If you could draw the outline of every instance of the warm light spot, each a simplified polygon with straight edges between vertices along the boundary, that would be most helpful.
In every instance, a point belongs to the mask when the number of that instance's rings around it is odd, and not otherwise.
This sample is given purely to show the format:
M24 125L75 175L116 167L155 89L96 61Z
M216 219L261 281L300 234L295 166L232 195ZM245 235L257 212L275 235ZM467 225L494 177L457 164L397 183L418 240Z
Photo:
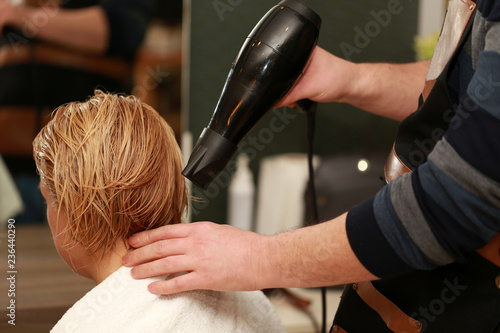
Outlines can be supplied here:
M357 166L359 172L364 173L368 171L370 166L369 163L369 161L363 158L359 160Z

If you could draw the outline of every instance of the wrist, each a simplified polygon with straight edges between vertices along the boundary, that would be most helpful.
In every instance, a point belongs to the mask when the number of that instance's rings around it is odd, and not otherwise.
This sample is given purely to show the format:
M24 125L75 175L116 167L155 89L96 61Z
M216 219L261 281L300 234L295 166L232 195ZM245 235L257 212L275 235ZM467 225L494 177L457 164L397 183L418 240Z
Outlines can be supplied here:
M363 85L361 72L360 67L362 65L351 62L345 60L344 64L340 66L341 71L338 75L342 76L343 83L336 102L354 104L360 99L362 95L361 92L365 89L361 86Z
M321 87L321 89L313 99L320 102L339 102L352 104L358 94L360 74L359 65L336 56L325 51L321 56L317 71L319 73L315 78L315 85Z
M253 259L253 264L251 268L254 274L255 288L253 289L257 290L273 288L272 284L275 282L273 277L272 260L272 255L274 246L273 243L272 236L258 235L260 240L254 248L258 250L251 254Z
M284 283L284 268L286 264L284 253L285 253L282 233L277 235L267 236L261 236L261 241L258 247L259 250L254 257L256 260L256 268L253 272L258 272L256 275L256 279L257 289L280 288L290 287Z
M260 266L259 266L262 285L260 289L269 288L287 288L300 287L302 283L299 265L295 262L299 253L298 244L294 244L294 239L298 230L293 230L288 232L278 234L271 236L264 236L263 242L261 247L262 251L259 255Z

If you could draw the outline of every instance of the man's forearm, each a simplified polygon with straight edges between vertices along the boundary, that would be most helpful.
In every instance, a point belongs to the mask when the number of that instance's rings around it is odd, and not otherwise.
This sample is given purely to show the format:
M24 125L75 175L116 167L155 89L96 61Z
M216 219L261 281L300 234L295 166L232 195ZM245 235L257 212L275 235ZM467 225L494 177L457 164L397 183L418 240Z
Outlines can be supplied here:
M424 87L426 73L429 65L429 61L416 62L418 63L400 64L364 63L355 65L351 87L340 101L345 102L372 113L400 121L416 110L418 106L418 98Z
M123 263L132 268L132 276L137 279L183 272L188 272L168 280L152 283L148 289L155 294L168 294L197 289L206 289L224 291L235 291L256 290L268 288L309 287L325 286L377 279L377 277L368 271L357 258L350 246L346 231L346 214L324 223L271 236L264 236L227 225L221 225L209 222L169 225L136 234L130 240L130 244L136 248L123 258Z
M15 8L14 15L7 24L19 29L27 36L42 39L56 44L86 52L97 54L102 54L107 50L109 35L109 28L105 12L100 6L94 6L86 8L73 10L56 8L20 6Z
M277 106L291 105L298 100L308 98L318 102L345 102L372 113L397 120L401 120L417 109L419 96L423 89L429 61L405 64L371 63L365 63L357 64L340 58L317 46L301 78L284 99Z
M373 280L378 278L368 271L359 261L350 247L345 226L347 213L335 219L313 226L299 229L269 237L261 257L263 259L261 264L262 288L283 287L312 287L338 285L353 282Z

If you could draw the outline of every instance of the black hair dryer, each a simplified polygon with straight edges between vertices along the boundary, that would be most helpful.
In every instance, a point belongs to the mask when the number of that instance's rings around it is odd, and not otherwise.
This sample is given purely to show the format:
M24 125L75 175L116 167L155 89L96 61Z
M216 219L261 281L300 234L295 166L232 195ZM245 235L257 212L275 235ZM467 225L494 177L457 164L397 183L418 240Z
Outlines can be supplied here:
M321 22L321 18L312 10L296 0L284 0L269 10L253 29L243 44L232 65L213 115L208 125L201 134L193 150L187 165L181 174L205 190L217 175L221 172L237 149L237 145L256 123L284 97L301 75L317 43Z

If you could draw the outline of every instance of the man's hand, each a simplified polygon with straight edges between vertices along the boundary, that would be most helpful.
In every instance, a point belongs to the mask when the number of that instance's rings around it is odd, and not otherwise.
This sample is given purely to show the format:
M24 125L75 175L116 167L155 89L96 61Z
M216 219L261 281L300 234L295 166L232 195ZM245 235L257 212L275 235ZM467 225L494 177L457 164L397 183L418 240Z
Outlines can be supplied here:
M227 225L220 225L208 222L196 222L198 223L168 225L157 229L138 233L130 239L130 244L137 249L125 256L123 261L126 266L135 266L132 271L132 277L137 278L142 278L182 272L189 272L167 281L155 282L148 287L153 294L170 294L195 289L209 289L222 291L237 290L257 290L263 288L262 282L266 277L259 264L259 259L265 257L267 244L266 240L267 236L263 236Z
M350 90L350 84L356 80L352 77L355 73L355 64L334 56L320 47L316 47L302 75L297 83L292 89L278 105L277 107L286 106L293 106L296 101L306 98L319 102L337 102L341 101L346 93Z
M8 2L4 0L0 0L0 36L2 33L2 31L4 27L12 23L13 20L16 14L15 11L16 11L14 6Z
M427 70L429 65L429 61L404 64L367 63L356 64L337 57L317 46L301 77L290 91L276 107L293 106L296 101L307 98L319 102L338 102L347 103L364 110L375 114L397 120L402 120L417 109L419 96L423 89Z
M104 54L108 46L110 30L108 20L103 8L98 5L76 9L64 9L59 7L47 9L41 7L23 6L13 6L8 2L4 0L0 0L0 35L3 28L8 25L15 28L28 31L31 36L65 47L74 49L80 51L99 55Z

